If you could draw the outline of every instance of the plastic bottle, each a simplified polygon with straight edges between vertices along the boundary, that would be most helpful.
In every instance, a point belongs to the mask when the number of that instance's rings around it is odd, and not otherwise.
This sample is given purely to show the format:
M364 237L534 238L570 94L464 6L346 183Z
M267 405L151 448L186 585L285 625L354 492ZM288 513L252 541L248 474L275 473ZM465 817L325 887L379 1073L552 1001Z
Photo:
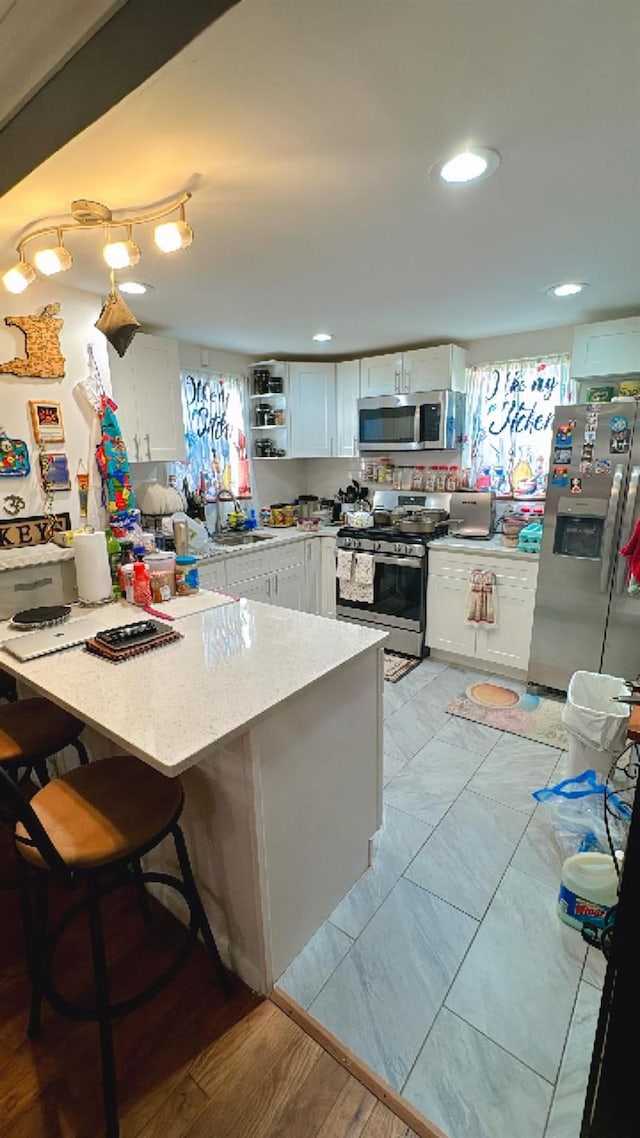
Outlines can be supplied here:
M413 470L411 488L414 491L421 491L425 490L425 469L423 465L417 465Z
M142 561L137 561L133 567L133 599L135 604L143 606L150 604L152 599L150 577L148 566Z
M447 466L436 466L435 483L435 487L436 491L444 491L446 487L446 478Z
M119 575L119 569L121 553L121 545L110 529L106 531L106 540L112 583L112 593L114 599L119 599L122 595L122 590Z
M446 478L446 490L452 492L456 491L458 489L459 479L459 468L456 466L451 466L448 471Z
M614 861L610 855L596 852L583 852L568 857L563 864L558 900L558 915L563 922L579 930L587 923L601 929L605 925L610 911L617 903L618 878Z

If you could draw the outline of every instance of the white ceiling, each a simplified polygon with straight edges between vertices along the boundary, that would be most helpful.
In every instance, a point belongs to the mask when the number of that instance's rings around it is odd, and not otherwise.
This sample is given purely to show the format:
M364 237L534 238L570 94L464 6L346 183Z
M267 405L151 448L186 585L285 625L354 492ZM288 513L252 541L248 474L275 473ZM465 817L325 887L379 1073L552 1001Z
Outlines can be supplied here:
M123 4L126 0L45 0L0 0L0 42L2 46L2 69L0 73L0 128L43 84Z
M191 250L165 258L153 252L150 232L138 234L144 255L136 274L156 287L153 293L130 301L141 320L184 340L259 354L322 354L310 339L314 331L328 329L336 335L328 351L340 355L405 344L470 339L640 310L638 203L640 199L640 5L637 0L325 0L243 0L149 80L0 199L0 264L11 263L14 240L31 220L68 209L72 197L94 197L117 209L160 200L190 184L197 186L188 215L197 235ZM495 177L475 186L445 187L427 176L431 163L469 143L498 148L503 164ZM77 262L63 283L104 292L97 235L68 236ZM592 286L580 297L559 301L546 296L545 286L567 279L587 280Z

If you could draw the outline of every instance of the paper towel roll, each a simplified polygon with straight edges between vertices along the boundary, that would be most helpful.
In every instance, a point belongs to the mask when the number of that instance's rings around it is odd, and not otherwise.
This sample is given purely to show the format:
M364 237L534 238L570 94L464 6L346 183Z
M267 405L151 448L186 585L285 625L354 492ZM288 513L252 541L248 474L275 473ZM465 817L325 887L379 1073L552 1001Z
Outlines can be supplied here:
M105 534L102 530L91 533L80 533L75 536L73 544L78 594L80 601L90 604L103 602L110 599L112 594L112 583Z

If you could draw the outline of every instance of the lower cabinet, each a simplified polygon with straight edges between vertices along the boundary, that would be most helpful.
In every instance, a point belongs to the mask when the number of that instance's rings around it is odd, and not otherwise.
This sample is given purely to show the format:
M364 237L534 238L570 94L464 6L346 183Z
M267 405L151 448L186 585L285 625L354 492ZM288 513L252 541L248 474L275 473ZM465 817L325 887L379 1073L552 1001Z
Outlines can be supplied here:
M272 575L269 598L271 603L279 606L296 610L305 610L305 564L297 564L279 570Z
M319 598L319 615L336 618L336 542L334 537L321 537L318 543L320 547Z
M232 588L233 592L239 596L245 598L270 603L272 600L271 594L272 574L266 574L255 578L251 578L240 583L233 583Z
M509 670L526 671L528 667L537 581L537 563L505 557L491 561L458 553L453 555L434 550L430 555L427 595L427 620L426 643L431 648ZM470 572L479 568L493 571L496 576L495 598L496 606L496 624L492 627L484 625L474 626L466 623Z
M335 537L315 537L270 549L261 548L201 563L199 573L201 587L207 589L227 589L235 595L296 610L335 617Z

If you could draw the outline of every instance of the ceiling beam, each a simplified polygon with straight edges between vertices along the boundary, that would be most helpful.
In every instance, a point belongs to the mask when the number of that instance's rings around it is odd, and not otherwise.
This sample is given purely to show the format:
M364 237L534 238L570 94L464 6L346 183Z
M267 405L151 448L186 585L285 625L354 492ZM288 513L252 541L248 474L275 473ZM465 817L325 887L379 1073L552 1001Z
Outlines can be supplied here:
M139 86L239 0L165 0L128 0L125 4L34 95L0 130L0 196L5 194L54 153Z

